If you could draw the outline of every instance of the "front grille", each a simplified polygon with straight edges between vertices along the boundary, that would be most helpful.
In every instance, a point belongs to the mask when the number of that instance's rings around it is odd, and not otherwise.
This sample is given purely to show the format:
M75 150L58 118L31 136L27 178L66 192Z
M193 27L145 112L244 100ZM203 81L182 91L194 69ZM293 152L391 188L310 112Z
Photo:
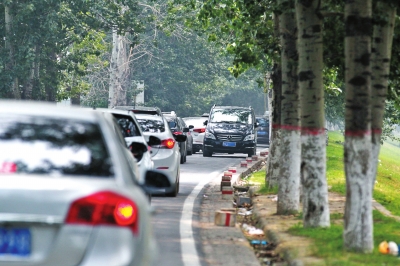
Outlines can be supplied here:
M218 134L217 137L218 140L227 141L234 141L232 142L240 141L242 140L242 136L240 135L221 134Z

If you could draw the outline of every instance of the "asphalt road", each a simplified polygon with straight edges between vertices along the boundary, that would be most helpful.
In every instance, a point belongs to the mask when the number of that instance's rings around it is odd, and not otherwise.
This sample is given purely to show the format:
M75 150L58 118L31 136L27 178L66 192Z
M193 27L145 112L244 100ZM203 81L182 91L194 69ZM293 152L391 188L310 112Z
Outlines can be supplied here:
M181 165L180 190L177 198L171 198L162 196L152 197L152 206L157 210L153 218L153 227L159 250L158 257L157 266L189 266L205 265L203 261L203 255L199 246L198 231L195 226L198 220L198 213L202 187L229 167L241 163L239 162L248 156L244 154L215 154L211 157L203 157L201 152L187 157L187 162ZM262 149L269 146L264 145L259 145L258 149Z

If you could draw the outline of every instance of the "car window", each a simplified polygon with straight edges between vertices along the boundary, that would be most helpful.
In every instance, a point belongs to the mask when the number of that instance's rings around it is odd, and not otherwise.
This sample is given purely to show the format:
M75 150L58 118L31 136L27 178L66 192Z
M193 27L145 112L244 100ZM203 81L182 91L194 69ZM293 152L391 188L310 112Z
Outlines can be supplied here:
M258 122L260 127L269 127L269 121L267 119L263 118L256 118L257 122Z
M205 125L203 123L209 118L204 118L206 117L199 119L184 119L185 123L189 126L192 125L195 127L193 128L198 128L205 127Z
M168 120L168 124L171 129L174 128L178 127L177 126L177 123L173 120Z
M148 119L137 118L137 120L141 127L143 132L149 132L158 133L165 132L165 128L164 123L162 120L158 120Z
M140 136L140 132L132 117L130 116L121 115L117 114L113 114L114 117L116 118L119 125L121 129L121 134L122 132L123 137L129 137Z
M9 173L40 174L59 177L65 175L81 176L110 177L114 176L113 166L100 129L97 124L69 119L57 119L29 116L0 115L1 124L0 125L0 173Z
M250 110L246 109L231 109L226 108L222 109L213 109L211 114L210 121L211 122L217 123L221 122L232 123L237 123L252 124L252 115Z

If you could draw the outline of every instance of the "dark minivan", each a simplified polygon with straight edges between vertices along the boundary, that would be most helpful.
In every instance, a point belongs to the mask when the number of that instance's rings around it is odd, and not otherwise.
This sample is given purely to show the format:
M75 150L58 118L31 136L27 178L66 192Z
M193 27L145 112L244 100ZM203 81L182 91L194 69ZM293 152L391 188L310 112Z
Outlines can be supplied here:
M249 157L256 154L256 150L257 136L256 131L257 123L255 117L254 111L252 107L224 106L215 106L210 110L209 119L205 123L207 127L206 128L203 147L203 157L210 157L214 152L231 154L236 153L246 153Z
M270 125L269 120L267 117L263 117L259 116L261 117L256 117L257 123L258 121L257 133L257 137L258 143L269 144L269 129Z

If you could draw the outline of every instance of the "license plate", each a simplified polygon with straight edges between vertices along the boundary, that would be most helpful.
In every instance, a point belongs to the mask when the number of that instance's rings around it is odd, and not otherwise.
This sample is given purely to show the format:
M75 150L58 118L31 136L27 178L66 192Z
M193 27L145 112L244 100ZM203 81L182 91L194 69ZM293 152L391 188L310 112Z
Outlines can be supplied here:
M31 233L29 229L21 228L11 228L13 229L0 228L0 255L28 256L31 252Z
M226 147L236 147L236 143L234 142L223 142L223 146Z
M260 135L264 135L267 133L264 131L258 131L257 134Z

